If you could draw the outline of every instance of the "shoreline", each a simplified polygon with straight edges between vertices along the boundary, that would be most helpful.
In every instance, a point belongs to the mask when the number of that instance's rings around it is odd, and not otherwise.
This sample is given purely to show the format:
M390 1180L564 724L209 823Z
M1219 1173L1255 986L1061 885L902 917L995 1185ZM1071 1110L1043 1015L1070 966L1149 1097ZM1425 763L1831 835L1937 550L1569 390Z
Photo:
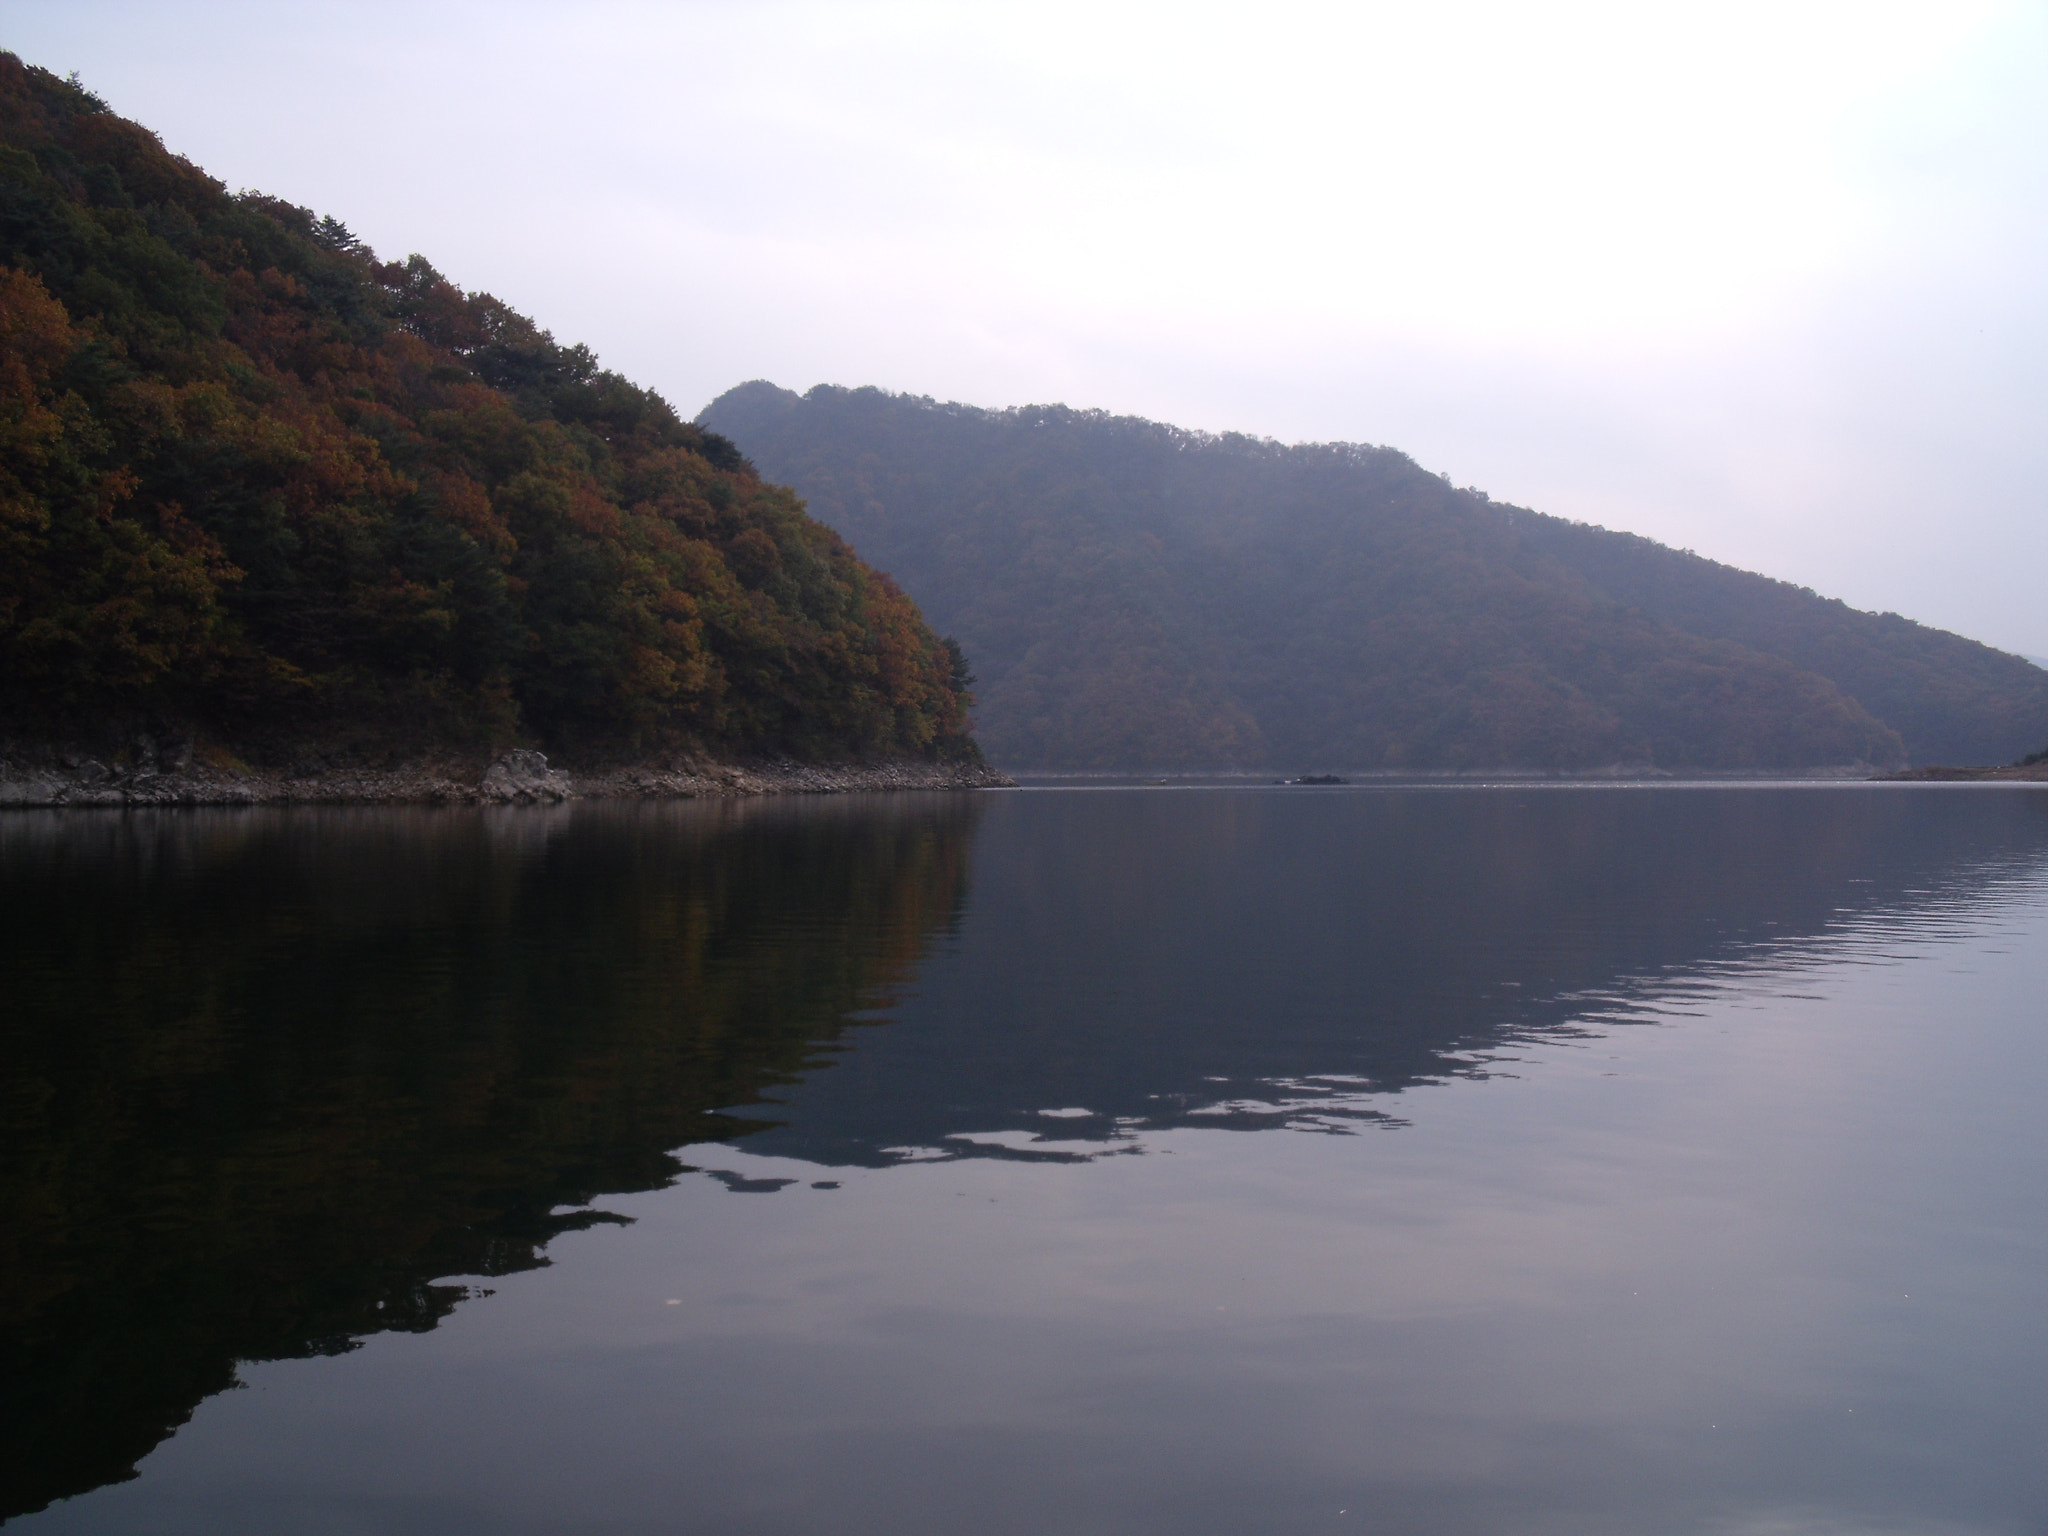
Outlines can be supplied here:
M1953 766L1929 766L1875 776L1878 782L1908 782L1931 783L1958 782L2048 782L2048 761L2021 765L1957 767Z
M207 765L185 755L111 768L88 757L37 753L32 761L0 756L0 809L131 808L192 806L553 804L576 800L737 798L777 795L1018 788L1020 779L988 765L906 760L821 764L775 759L725 762L689 757L596 771L555 767L540 753L521 749L504 753L479 772L476 762L442 760L385 768L278 769ZM1599 771L1576 775L1525 770L1362 772L1349 782L1453 782L1480 779L1538 782L1777 781L1895 783L2048 782L2048 762L2024 765L1920 767L1883 773L1849 767L1777 774L1731 771L1685 774ZM1130 782L1252 784L1271 782L1266 774L1249 772L1128 774L1023 769L1020 780L1045 786Z
M0 759L0 809L382 804L439 805L553 804L584 799L680 799L1016 787L1014 779L987 765L904 760L818 765L782 760L725 763L686 759L592 772L555 768L538 752L517 750L501 755L477 776L474 766L443 762L382 769L336 769L313 772L213 767L198 763L113 769L89 758L28 764Z

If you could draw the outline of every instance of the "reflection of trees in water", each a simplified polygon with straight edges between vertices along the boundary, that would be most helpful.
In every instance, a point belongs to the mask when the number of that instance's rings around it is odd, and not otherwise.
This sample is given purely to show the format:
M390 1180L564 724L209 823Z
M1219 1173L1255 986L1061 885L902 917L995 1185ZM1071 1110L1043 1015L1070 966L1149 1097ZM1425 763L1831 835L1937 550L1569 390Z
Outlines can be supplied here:
M1698 982L1705 970L1785 953L1786 944L1891 911L1923 923L2009 874L2039 873L2048 857L2048 795L1812 786L1799 788L1448 789L1025 797L998 805L978 835L974 917L953 960L927 969L917 1003L836 1066L797 1085L749 1150L848 1164L885 1164L911 1155L1070 1156L1136 1131L1178 1125L1261 1128L1335 1116L1342 1125L1400 1114L1399 1092L1414 1084L1487 1069L1486 1057L1515 1040L1556 1036ZM1048 1119L1041 1111L1083 1107L1092 1115Z
M965 797L896 797L886 801L594 807L510 812L19 813L0 820L0 973L7 977L6 1053L0 1089L0 1368L7 1422L0 1518L120 1478L207 1395L231 1385L236 1362L335 1352L380 1329L428 1330L468 1292L436 1277L503 1274L538 1265L553 1235L604 1218L581 1209L596 1194L659 1187L681 1167L668 1150L737 1129L713 1112L793 1077L862 1010L884 1004L958 912L977 807Z
M460 812L29 813L0 818L0 974L8 979L0 1080L0 1388L8 1417L1 1512L116 1480L247 1360L336 1351L379 1329L429 1329L467 1293L441 1279L534 1267L552 1235L590 1222L593 1196L660 1186L679 1170L671 1149L752 1129L749 1147L832 1162L887 1164L909 1147L1028 1157L1106 1150L1114 1127L1259 1126L1388 1110L1401 1088L1463 1070L1507 1040L1579 1026L1604 1005L1686 985L1714 967L1886 911L1922 920L2048 858L2048 798L2017 791L1538 791L958 797ZM925 958L959 913L972 844L976 914L942 964ZM865 1009L894 1019L811 1073ZM711 1112L768 1098L779 1128Z

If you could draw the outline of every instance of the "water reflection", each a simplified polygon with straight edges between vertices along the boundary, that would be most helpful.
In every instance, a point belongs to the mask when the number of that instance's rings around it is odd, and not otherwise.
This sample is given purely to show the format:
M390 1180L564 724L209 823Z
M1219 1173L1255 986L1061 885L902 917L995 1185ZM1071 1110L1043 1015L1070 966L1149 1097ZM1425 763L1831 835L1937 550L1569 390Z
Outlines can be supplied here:
M681 1167L669 1151L735 1129L716 1113L799 1073L862 1012L885 1007L924 951L957 918L976 807L966 796L796 807L771 804L472 812L17 813L0 819L0 975L7 977L5 1067L0 1087L0 1377L5 1395L1 1517L120 1478L206 1396L232 1385L236 1362L337 1352L382 1329L429 1329L467 1293L437 1277L505 1274L536 1265L549 1238L591 1221L594 1194L660 1187Z
M7 977L0 1231L0 1376L6 1383L5 1513L121 1478L244 1362L336 1352L377 1331L432 1328L466 1293L443 1277L504 1275L540 1264L551 1237L597 1219L595 1195L658 1188L679 1171L676 1148L741 1137L752 1154L870 1168L940 1157L1075 1158L1119 1150L1135 1132L1193 1125L1333 1129L1400 1122L1403 1088L1492 1067L1520 1040L1592 1029L1682 996L1690 978L1888 915L1925 913L2040 868L2048 853L2048 799L2005 792L1512 790L1403 793L949 796L701 807L576 807L558 811L21 815L0 819L0 973ZM769 1193L789 1180L722 1169L728 1190Z
M944 1156L1077 1157L1147 1129L1183 1125L1327 1129L1401 1123L1400 1090L1450 1074L1487 1073L1514 1043L1682 1007L1687 978L1888 912L1924 914L2038 868L2048 853L2048 795L1913 795L1887 789L1502 790L1321 793L1049 794L1003 805L981 833L974 915L958 947L925 971L916 1005L833 1069L787 1089L749 1150L859 1165Z

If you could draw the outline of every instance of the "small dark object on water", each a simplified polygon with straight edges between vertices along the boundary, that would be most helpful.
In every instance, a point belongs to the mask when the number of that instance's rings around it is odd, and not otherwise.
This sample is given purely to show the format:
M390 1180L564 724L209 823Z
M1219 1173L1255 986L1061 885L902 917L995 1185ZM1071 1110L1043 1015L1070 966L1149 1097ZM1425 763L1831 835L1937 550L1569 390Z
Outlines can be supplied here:
M1312 786L1346 785L1349 781L1336 775L1304 775L1293 779L1278 781L1284 784Z

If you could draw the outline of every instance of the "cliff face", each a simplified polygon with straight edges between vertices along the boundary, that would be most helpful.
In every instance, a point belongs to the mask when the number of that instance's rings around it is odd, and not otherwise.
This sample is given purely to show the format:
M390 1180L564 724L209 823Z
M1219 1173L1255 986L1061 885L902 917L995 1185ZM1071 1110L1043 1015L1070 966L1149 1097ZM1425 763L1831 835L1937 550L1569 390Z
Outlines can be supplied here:
M971 650L980 674L979 735L997 761L1017 767L1517 767L1572 770L1617 763L1674 769L1770 770L1864 763L2007 760L2048 740L2048 674L1987 647L1626 536L1564 522L1454 488L1395 450L1346 444L1286 445L1050 406L996 412L867 389L818 388L803 396L757 381L726 393L698 418L806 496L811 511L853 541Z
M291 764L311 751L356 763L531 745L601 763L677 751L740 757L972 759L962 661L902 593L723 441L484 293L465 293L419 257L382 263L339 222L264 196L235 195L77 87L0 53L0 743L75 740L104 755L141 736L225 748L251 762Z

